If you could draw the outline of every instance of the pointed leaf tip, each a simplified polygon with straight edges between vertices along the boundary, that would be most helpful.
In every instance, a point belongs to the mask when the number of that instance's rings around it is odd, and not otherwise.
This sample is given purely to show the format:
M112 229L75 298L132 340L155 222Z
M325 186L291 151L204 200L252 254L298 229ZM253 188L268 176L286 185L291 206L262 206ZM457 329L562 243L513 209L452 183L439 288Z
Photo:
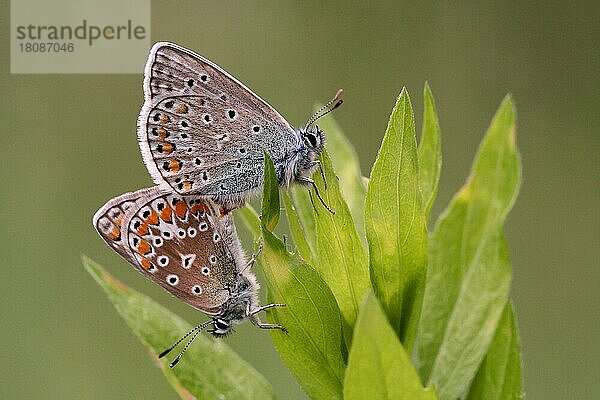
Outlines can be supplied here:
M177 393L184 399L197 398L216 398L217 394L221 394L226 398L244 398L271 399L275 396L267 380L222 342L217 344L213 339L201 334L189 348L184 358L175 369L168 369L166 359L159 360L157 355L172 344L191 328L189 324L149 298L129 288L113 277L99 265L85 256L82 261L86 269L100 285L117 311L140 341L147 347L168 381Z
M371 279L375 293L406 349L410 352L416 336L416 329L419 318L427 261L427 242L426 221L419 184L417 149L414 122L414 115L408 93L404 87L393 108L381 147L371 173L365 205L365 225L369 250Z

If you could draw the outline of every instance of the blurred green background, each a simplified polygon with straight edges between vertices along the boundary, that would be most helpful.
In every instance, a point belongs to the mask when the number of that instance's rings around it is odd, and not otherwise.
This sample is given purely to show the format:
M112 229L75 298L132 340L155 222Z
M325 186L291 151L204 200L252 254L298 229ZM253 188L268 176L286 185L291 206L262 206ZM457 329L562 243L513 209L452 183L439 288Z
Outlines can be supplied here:
M597 399L600 395L599 217L600 17L598 2L510 2L447 4L421 4L394 1L361 3L308 1L219 2L157 1L152 3L152 41L169 40L190 48L215 61L276 107L295 126L305 121L316 101L325 102L340 86L345 89L345 105L334 115L358 150L364 174L368 176L397 94L407 85L420 126L423 83L428 80L436 97L443 138L443 167L439 195L432 214L437 216L466 178L475 150L503 96L511 91L518 109L518 138L523 160L524 179L521 193L506 226L514 270L512 293L522 337L525 387L529 399ZM141 87L144 59L139 59L140 75L10 75L9 70L9 3L3 0L0 16L0 109L1 131L0 206L1 330L0 399L173 399L178 398L79 261L83 252L107 267L115 276L195 323L206 318L140 277L103 243L91 226L91 215L110 197L151 184L136 143L135 122L143 100ZM282 399L304 398L274 351L268 334L245 324L226 341L271 381Z

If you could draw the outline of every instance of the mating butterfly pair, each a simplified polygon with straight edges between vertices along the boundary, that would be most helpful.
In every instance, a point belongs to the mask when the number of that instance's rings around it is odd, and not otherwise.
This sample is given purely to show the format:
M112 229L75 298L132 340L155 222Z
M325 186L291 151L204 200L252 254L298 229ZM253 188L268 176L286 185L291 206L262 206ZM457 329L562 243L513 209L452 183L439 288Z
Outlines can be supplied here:
M246 261L229 211L242 206L247 198L261 190L264 180L264 151L273 161L280 185L285 188L295 182L312 185L318 198L324 204L310 176L320 165L316 157L324 145L323 132L314 124L317 119L341 105L340 90L332 100L310 118L304 127L296 130L273 108L221 68L194 52L170 43L156 43L150 52L145 71L144 87L145 101L138 120L138 138L144 162L157 186L122 195L107 202L94 216L93 223L102 238L138 271L187 304L209 315L213 318L197 326L161 355L165 355L187 337L193 335L182 351L170 365L174 366L200 331L212 325L211 333L218 337L225 335L246 318L260 328L285 330L283 326L262 323L257 316L260 311L280 304L271 304L260 307L258 301L258 284L251 268L256 258Z

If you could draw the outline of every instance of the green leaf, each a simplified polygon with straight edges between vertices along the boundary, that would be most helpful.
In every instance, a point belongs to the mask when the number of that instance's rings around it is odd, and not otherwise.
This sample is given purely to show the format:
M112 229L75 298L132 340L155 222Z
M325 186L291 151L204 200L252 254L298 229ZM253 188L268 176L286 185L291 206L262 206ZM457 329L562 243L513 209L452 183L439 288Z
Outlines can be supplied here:
M305 186L297 185L293 185L288 191L290 195L295 212L293 217L298 218L297 219L304 233L304 236L312 254L309 259L316 259L316 235L315 216L313 204L310 199L309 192ZM287 216L290 226L293 222L289 221L292 217L288 214L291 210L286 209ZM308 260L309 258L304 258Z
M471 386L467 399L472 400L487 399L485 400L523 399L522 382L521 346L512 306L509 301L505 307L487 354Z
M427 260L427 238L425 214L421 202L418 177L418 165L413 113L408 93L403 89L392 112L382 145L372 171L366 199L365 224L370 256L371 277L375 292L406 350L410 353L415 339L421 305Z
M520 181L520 163L515 141L515 114L511 98L506 97L492 122L476 156L469 179L452 201L436 225L430 241L428 274L419 333L419 343L416 355L416 362L421 377L435 386L440 399L454 399L465 394L487 350L508 297L510 278L510 263L502 232L502 225L516 197Z
M356 229L351 213L341 194L339 184L327 152L323 151L320 155L320 159L327 182L326 190L321 174L314 174L315 181L325 202L336 214L329 213L319 202L315 204L316 209L315 214L317 246L317 261L314 265L335 296L344 322L345 343L349 345L353 328L363 296L370 285L367 255Z
M283 360L308 395L315 399L342 399L342 384L345 366L342 357L342 339L340 314L334 297L329 288L314 269L287 251L284 244L271 233L263 217L262 230L264 246L259 258L267 285L267 300L272 303L285 303L286 307L273 308L267 312L271 321L287 328L288 334L277 331L272 331L272 338ZM272 174L272 178L266 178L263 198L270 202L270 206L263 204L263 213L279 211L269 199L273 199L272 192L278 190L273 169L266 169L268 174Z
M84 256L83 261L84 266L106 293L118 312L134 333L149 350L155 362L165 375L170 384L183 399L209 398L264 399L270 399L274 397L272 389L263 376L255 370L220 340L216 340L203 334L199 335L184 357L175 368L169 369L167 359L158 359L157 354L169 347L184 334L191 329L190 325L149 298L127 287L113 277L100 266Z
M426 82L424 90L424 104L422 132L418 148L419 170L419 178L426 218L428 221L431 208L436 197L442 162L441 145L441 136L438 119L433 96L428 84Z
M310 264L314 264L314 260L313 251L310 246L306 233L300 221L296 208L287 192L283 192L283 196L287 218L290 230L291 236L296 246L297 251L302 258Z
M275 171L273 162L270 157L266 152L263 152L264 156L264 186L261 215L261 222L266 225L267 229L272 230L276 227L279 220L280 214L279 188L278 181Z
M469 269L463 279L461 291L457 299L446 327L444 339L439 347L428 383L434 385L440 399L455 399L465 394L487 351L508 296L510 284L510 266L506 245L501 235L489 239L496 246L490 245L485 246L480 253L482 259Z
M398 339L397 335L389 324L375 296L369 292L363 301L355 328L354 338L350 354L344 382L344 400L378 399L401 400L433 400L437 398L433 389L424 389L417 373L411 364L408 356Z
M254 209L248 204L245 206L235 210L235 216L241 219L246 229L253 234L256 239L261 235L261 223L260 218Z
M360 168L358 156L354 148L330 113L320 119L319 124L325 133L327 142L327 150L336 173L339 178L340 189L343 196L346 201L355 224L359 237L364 240L364 209L366 189L362 181L362 174Z

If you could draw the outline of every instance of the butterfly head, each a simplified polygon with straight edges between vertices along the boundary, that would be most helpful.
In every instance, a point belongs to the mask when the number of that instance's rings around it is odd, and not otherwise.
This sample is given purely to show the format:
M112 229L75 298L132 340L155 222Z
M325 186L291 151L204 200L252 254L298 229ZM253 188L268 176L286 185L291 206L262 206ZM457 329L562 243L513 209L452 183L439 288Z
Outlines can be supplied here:
M308 150L315 153L319 153L323 148L325 144L325 139L324 132L316 125L307 127L305 130L300 130L304 144Z
M311 116L305 125L304 128L300 129L300 133L303 139L305 145L309 152L318 153L322 150L325 144L325 139L324 134L315 123L317 120L331 112L343 104L343 100L340 99L342 93L342 89L339 89L333 99L332 99Z
M254 275L247 271L238 274L237 281L233 287L224 288L229 291L230 297L221 307L220 313L212 319L212 329L208 330L214 337L223 337L234 331L234 327L242 322L248 315L248 310L254 309L258 303L258 284Z
M222 318L215 318L212 320L213 328L208 330L213 336L221 338L226 336L233 331L233 326L232 321Z
M245 302L237 300L239 301L228 301L220 315L213 318L212 323L212 328L207 331L215 337L221 338L226 336L234 331L234 327L243 321L247 317L246 312L247 306Z

